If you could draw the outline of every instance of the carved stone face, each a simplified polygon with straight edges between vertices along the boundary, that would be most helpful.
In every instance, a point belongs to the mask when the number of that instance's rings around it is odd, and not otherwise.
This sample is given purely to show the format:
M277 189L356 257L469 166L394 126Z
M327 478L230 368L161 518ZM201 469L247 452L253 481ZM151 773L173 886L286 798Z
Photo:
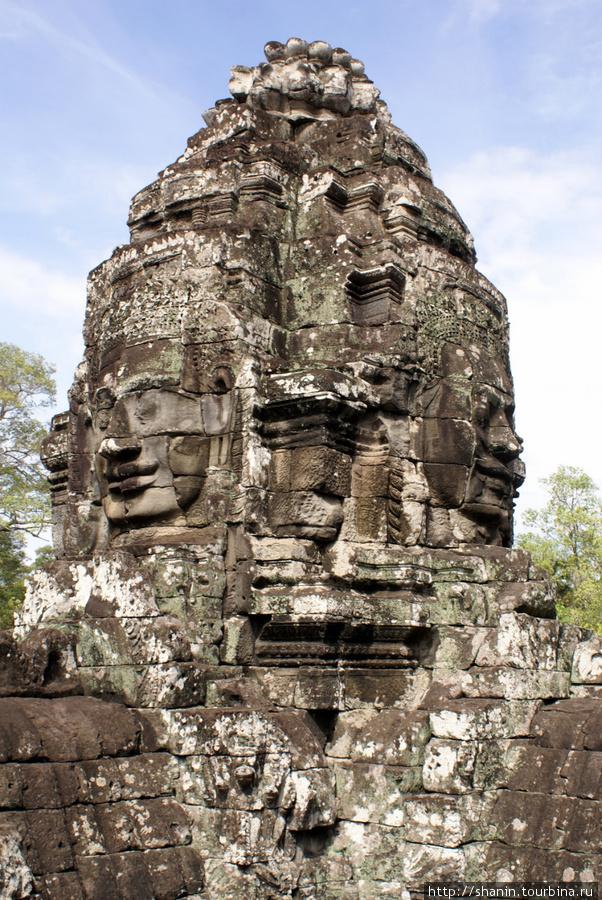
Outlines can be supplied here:
M473 426L476 438L475 460L467 488L466 503L474 506L480 515L495 517L503 514L507 515L515 490L522 481L520 470L515 464L521 448L521 442L514 430L513 416L514 407L512 398L490 386L480 385L474 392Z
M177 395L159 391L134 392L116 401L111 409L97 457L97 471L104 495L103 504L108 520L114 524L126 521L153 518L170 519L182 513L176 492L174 474L170 464L171 436L163 431L169 418L173 418L180 399ZM185 404L198 406L198 402L184 400ZM169 428L175 427L175 421Z
M177 384L161 385L159 377L144 385L129 385L121 376L127 369L130 352L125 350L117 366L113 365L95 396L95 423L99 441L96 456L96 471L107 521L114 527L139 527L155 522L161 525L184 525L204 486L209 468L222 466L228 457L231 401L230 394L200 396L182 391ZM150 350L145 367L151 372L160 355Z
M447 345L442 352L442 378L432 387L427 387L418 401L419 411L423 413L423 441L424 469L430 497L430 543L435 546L450 542L450 536L461 543L507 545L511 542L513 500L524 477L524 466L518 459L522 444L514 429L514 404L510 377L502 364L476 349ZM448 534L442 524L445 520L449 529Z
M474 361L472 404L472 424L475 435L475 452L463 508L467 516L473 518L478 526L473 539L477 542L508 545L512 539L512 512L517 491L524 479L524 465L518 458L522 448L522 441L515 431L513 387L508 372L499 361L487 358L484 354L479 354Z

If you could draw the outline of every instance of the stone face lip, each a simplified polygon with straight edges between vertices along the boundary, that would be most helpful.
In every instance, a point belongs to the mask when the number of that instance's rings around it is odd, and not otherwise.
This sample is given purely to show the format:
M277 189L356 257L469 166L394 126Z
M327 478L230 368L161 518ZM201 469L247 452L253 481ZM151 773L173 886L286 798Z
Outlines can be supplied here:
M361 900L418 895L427 881L597 881L601 872L602 638L556 621L554 590L526 552L512 548L512 504L525 475L516 433L505 298L476 270L472 236L451 202L434 185L423 151L394 124L360 62L343 49L293 38L267 44L265 64L233 68L232 99L217 102L181 157L134 197L130 212L131 241L90 273L84 352L70 395L70 411L55 417L43 451L53 497L53 538L57 559L32 577L13 631L0 633L0 897L9 899Z

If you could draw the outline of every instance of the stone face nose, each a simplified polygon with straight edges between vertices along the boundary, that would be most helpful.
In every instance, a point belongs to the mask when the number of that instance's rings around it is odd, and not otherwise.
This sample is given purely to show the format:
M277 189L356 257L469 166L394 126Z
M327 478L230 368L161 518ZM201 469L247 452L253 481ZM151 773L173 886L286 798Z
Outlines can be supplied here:
M141 448L141 441L134 435L130 435L118 438L109 437L104 439L101 443L98 451L99 455L106 459L116 459L130 457L138 454Z
M520 452L521 448L520 442L516 435L510 426L507 423L502 425L494 425L489 428L488 447L494 455L505 460L510 460L516 458Z

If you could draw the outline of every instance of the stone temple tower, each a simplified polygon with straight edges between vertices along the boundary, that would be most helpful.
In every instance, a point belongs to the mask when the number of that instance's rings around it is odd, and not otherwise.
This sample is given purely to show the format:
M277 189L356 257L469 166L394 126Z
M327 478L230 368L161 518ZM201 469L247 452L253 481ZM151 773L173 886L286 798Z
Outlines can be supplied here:
M232 69L231 99L218 102L181 157L133 199L130 214L131 241L90 274L83 363L76 373L68 412L56 417L43 452L53 492L55 562L33 578L15 629L1 645L0 852L6 897L243 900L361 900L408 897L434 881L595 881L600 878L602 651L598 637L556 621L551 587L524 552L511 549L513 501L524 478L508 355L508 320L505 298L476 270L472 236L451 202L434 186L425 155L392 121L362 63L327 43L292 40L267 44L265 64Z

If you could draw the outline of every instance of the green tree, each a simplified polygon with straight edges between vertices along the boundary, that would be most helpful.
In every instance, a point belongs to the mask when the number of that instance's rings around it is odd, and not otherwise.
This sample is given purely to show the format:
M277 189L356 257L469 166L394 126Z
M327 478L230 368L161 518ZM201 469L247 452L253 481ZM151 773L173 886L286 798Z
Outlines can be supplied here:
M28 569L24 547L24 539L21 534L4 531L0 531L0 628L6 629L13 627L13 613L20 608L23 602L25 591L24 579Z
M40 410L53 404L55 399L54 368L40 356L22 350L14 345L0 342L0 530L26 533L38 537L48 525L50 512L48 484L39 456L41 442L48 428L38 417Z
M39 537L50 524L50 502L48 484L39 456L41 442L47 431L46 425L38 418L40 411L52 405L55 398L54 368L40 356L24 351L14 345L0 342L0 627L12 627L12 614L22 603L24 592L24 577L32 569L27 563L25 551L25 535Z
M55 557L51 545L44 545L36 550L35 558L32 563L28 563L25 550L25 538L20 532L0 531L0 629L9 629L13 627L14 621L14 612L22 607L25 594L25 577L46 563L52 561Z
M532 553L535 563L547 570L558 591L558 615L561 620L594 629L602 634L602 503L595 483L581 468L561 465L551 476L540 480L549 495L548 503L540 510L529 509L523 517L528 530L517 538L518 545Z

